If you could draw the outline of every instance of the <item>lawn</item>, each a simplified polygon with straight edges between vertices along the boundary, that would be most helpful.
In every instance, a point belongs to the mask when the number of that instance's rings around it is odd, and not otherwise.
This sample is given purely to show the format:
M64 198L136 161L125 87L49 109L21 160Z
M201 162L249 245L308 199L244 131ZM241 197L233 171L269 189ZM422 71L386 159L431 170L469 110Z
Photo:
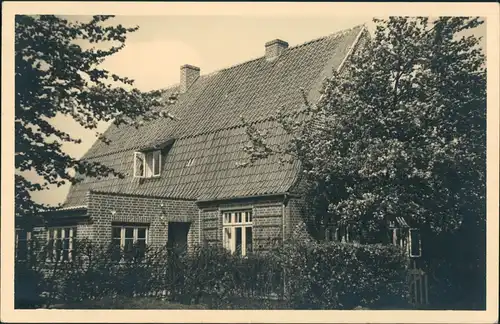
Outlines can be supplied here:
M210 307L205 304L199 304L191 305L173 302L168 300L152 297L123 297L115 298L107 297L97 300L87 300L79 303L57 304L52 306L53 309L182 309L210 309ZM267 301L265 302L261 300L241 298L234 298L226 307L222 307L219 309L287 309L282 301Z
M176 303L158 298L150 297L132 297L128 298L124 297L115 298L108 297L97 300L88 300L77 303L63 304L57 304L51 307L55 309L206 309L206 306L202 305L189 305Z

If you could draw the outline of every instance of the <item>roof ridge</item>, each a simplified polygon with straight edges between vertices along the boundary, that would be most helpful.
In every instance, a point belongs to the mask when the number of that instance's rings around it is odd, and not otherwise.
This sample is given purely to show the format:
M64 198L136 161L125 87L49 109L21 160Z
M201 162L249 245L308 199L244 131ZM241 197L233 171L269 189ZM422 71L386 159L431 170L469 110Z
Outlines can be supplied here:
M292 50L329 38L333 38L338 37L347 33L355 29L365 25L366 24L361 24L353 27L336 31L324 36L319 37L314 39L303 42L287 48L287 50ZM206 74L201 74L198 80L204 77L209 77L217 74L224 71L238 67L242 65L246 64L265 58L262 54L261 56L252 58L247 60L243 62L237 63L221 68ZM167 87L158 89L158 90L163 91L167 91L179 85L179 82L174 84Z
M287 48L287 50L292 50L311 44L328 38L332 38L340 36L362 26L364 24L360 24L351 28L344 29L310 40L298 44ZM261 59L265 58L265 54L260 56L240 63L234 64L229 66L209 73L203 76L210 76L226 70L234 68L244 64L250 63L255 61Z
M336 31L324 36L313 39L293 46L288 48L290 51L290 49L294 49L311 44L312 43L323 40L329 38L334 38L347 34L347 33L352 31L357 28L359 28L365 24L361 24L353 27Z

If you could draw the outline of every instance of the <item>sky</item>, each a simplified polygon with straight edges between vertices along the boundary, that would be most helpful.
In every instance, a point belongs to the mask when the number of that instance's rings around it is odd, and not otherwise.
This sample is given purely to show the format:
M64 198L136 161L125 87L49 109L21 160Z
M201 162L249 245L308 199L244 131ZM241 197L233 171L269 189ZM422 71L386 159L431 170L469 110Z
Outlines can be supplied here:
M292 46L361 24L366 24L369 30L373 28L372 18L365 16L330 16L307 17L293 16L287 17L271 16L120 16L113 18L112 22L128 27L139 26L139 30L131 34L127 39L125 48L105 61L103 67L116 74L134 79L136 87L143 91L164 88L179 82L180 66L186 63L200 67L202 75L253 59L264 55L264 44L268 41L278 38L286 41ZM59 116L52 121L56 127L68 132L74 137L83 139L81 144L64 143L63 150L75 158L81 158L95 141L95 130L91 131L84 129L68 117ZM66 185L48 190L33 193L33 199L37 202L54 205L63 202L70 187ZM90 16L64 16L71 20L87 21ZM108 125L101 122L97 131L104 132ZM476 31L477 35L485 35L485 26ZM29 173L28 178L36 180L35 173Z

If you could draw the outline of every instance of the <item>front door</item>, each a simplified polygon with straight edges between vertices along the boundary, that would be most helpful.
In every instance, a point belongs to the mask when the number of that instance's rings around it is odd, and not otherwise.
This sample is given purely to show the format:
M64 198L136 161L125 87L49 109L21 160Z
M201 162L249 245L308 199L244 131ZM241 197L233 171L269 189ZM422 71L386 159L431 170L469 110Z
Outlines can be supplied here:
M178 255L183 254L187 252L187 237L191 223L185 222L168 222L168 238L167 247L173 252Z

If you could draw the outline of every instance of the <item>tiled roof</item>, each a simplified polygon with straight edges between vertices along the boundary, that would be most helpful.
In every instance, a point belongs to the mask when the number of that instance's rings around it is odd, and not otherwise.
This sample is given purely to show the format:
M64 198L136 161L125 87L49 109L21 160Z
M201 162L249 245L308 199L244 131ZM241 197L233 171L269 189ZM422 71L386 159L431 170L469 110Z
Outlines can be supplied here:
M109 145L98 140L82 158L103 163L129 175L124 179L97 179L88 177L70 189L65 206L85 204L85 193L92 189L107 192L159 196L184 199L204 200L287 192L297 178L298 165L280 165L275 157L259 161L252 166L237 167L236 163L245 161L246 156L242 149L247 140L241 117L254 124L258 128L268 130L271 142L283 143L288 137L270 117L281 107L299 108L303 103L301 89L305 90L311 100L317 99L324 78L331 75L331 71L339 66L360 33L362 25L354 28L337 33L290 48L273 61L268 61L263 57L200 77L186 93L180 95L177 103L167 108L178 120L162 118L147 123L138 129L130 126L110 126L105 135L112 141ZM163 158L162 175L158 178L140 180L132 178L133 166L133 152L137 149L163 143L173 138L175 142ZM165 97L177 90L176 86L165 90ZM194 159L192 166L187 166L187 161Z

